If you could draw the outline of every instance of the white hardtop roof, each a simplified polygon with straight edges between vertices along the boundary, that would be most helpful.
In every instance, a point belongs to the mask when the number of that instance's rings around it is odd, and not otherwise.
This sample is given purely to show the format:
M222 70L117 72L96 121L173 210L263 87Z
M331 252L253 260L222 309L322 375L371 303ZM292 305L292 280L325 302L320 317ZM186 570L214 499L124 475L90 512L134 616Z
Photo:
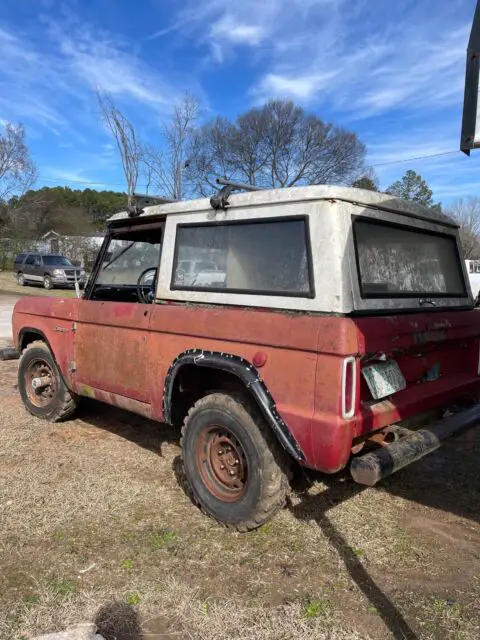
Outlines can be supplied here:
M422 205L397 198L391 195L358 188L324 185L307 186L273 189L237 193L230 196L228 209L252 206L320 200L333 200L349 202L362 206L385 209L414 217L419 217L438 223L457 227L457 223L447 216ZM182 214L204 213L213 210L209 198L187 200L145 207L140 217L160 216ZM123 211L110 217L108 222L129 218L128 211Z

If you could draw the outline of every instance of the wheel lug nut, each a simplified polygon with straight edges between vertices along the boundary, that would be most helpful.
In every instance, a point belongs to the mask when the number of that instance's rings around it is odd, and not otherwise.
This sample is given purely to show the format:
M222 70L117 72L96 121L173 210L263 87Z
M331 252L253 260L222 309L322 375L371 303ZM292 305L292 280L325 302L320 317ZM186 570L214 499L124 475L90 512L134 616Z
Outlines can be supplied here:
M232 476L236 475L235 474L235 471L233 470L232 470L228 473Z
M218 455L223 455L223 453L224 453L222 449L219 449L218 451Z
M225 465L221 464L223 465L220 465L220 469L223 470L225 469Z

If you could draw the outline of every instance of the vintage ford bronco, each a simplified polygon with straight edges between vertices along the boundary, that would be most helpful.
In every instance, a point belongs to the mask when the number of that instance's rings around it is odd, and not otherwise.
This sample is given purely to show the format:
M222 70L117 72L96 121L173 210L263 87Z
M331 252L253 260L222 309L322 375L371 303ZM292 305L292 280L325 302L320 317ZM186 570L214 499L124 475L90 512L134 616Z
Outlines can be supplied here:
M260 526L284 504L290 471L294 464L332 474L349 464L354 480L369 485L437 448L443 438L478 421L480 314L475 311L455 223L443 215L384 194L340 187L314 186L233 194L231 185L214 198L155 205L118 214L109 221L107 236L81 299L23 298L16 304L13 317L14 349L3 351L3 357L19 357L19 390L26 408L37 417L57 422L73 415L79 398L86 396L180 428L185 473L195 501L216 520L243 531ZM412 430L397 424L416 415L466 399L460 411L428 428ZM187 278L187 263L205 263L212 277Z

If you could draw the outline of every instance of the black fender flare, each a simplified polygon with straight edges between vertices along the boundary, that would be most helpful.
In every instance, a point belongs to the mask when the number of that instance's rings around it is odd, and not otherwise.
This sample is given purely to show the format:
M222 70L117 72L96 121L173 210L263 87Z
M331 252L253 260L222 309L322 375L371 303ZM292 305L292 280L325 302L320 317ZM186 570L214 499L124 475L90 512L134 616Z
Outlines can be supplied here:
M192 364L196 366L212 368L227 372L234 375L243 382L246 388L255 400L265 418L283 447L297 462L302 463L306 460L305 456L299 444L278 412L274 400L256 368L248 361L238 356L229 353L209 351L198 349L189 349L178 355L169 368L165 381L163 394L164 418L167 423L172 423L172 397L175 378L183 366Z

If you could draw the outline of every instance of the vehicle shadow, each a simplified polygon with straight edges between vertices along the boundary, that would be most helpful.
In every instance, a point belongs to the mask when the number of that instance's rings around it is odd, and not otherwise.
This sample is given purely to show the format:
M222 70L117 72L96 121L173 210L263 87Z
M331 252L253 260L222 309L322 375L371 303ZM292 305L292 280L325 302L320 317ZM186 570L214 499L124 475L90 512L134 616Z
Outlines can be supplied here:
M99 429L119 436L157 455L162 456L162 445L166 443L179 443L179 432L172 427L140 416L119 408L86 398L82 398L77 417L84 423Z
M315 521L326 539L338 554L351 578L376 610L395 640L416 640L418 637L396 606L382 590L366 570L361 559L356 554L354 549L339 531L328 517L328 510L362 492L365 488L354 483L350 478L343 474L339 476L327 478L314 474L308 474L296 488L296 496L301 499L296 505L288 500L287 505L292 514L299 520ZM320 495L309 495L307 491L310 484L320 478L324 484L328 484L328 488Z
M441 449L384 480L376 489L370 489L393 495L429 508L446 512L479 523L478 496L480 492L480 427L463 432L455 438L446 441ZM296 505L289 502L288 507L292 514L300 520L315 521L327 540L337 552L350 576L375 608L394 637L400 639L413 639L417 636L396 606L382 590L369 574L352 547L328 517L329 510L368 489L354 483L346 471L335 476L330 476L309 472L300 477L295 490L299 501ZM320 495L309 495L308 490L316 480L328 486Z

